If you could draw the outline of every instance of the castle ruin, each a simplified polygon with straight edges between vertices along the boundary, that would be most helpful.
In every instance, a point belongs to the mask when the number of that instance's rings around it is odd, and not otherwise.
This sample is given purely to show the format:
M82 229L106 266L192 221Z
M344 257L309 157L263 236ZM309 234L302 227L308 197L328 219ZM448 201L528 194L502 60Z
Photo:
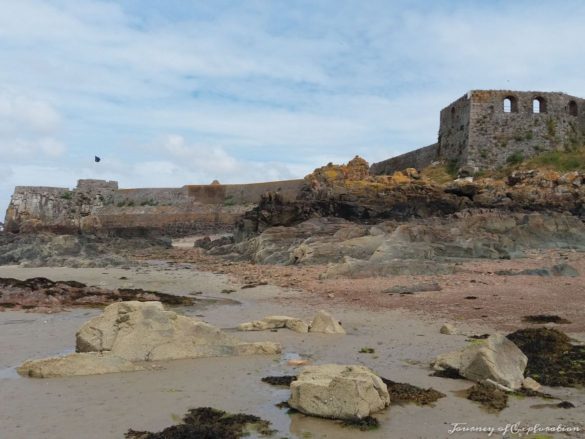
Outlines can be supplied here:
M440 113L440 127L437 143L410 152L372 165L371 170L373 174L388 174L410 167L420 169L438 161L449 163L458 168L466 168L473 173L483 169L495 169L510 163L526 159L545 151L566 150L582 145L585 141L585 100L559 92L548 92L497 90L472 90L443 109Z
M46 231L60 233L70 233L107 231L127 235L141 234L153 230L173 236L231 230L238 218L258 204L265 193L276 191L284 201L294 200L304 186L305 180L295 180L237 185L223 185L216 182L210 185L187 185L180 188L159 188L119 189L116 181L80 180L76 188L30 187L16 187L6 214L4 227L7 232L25 232ZM562 93L473 90L440 111L439 142L372 165L369 172L375 175L388 174L408 168L421 169L435 162L443 162L470 173L483 169L494 169L512 162L523 160L544 151L569 150L585 143L585 100Z

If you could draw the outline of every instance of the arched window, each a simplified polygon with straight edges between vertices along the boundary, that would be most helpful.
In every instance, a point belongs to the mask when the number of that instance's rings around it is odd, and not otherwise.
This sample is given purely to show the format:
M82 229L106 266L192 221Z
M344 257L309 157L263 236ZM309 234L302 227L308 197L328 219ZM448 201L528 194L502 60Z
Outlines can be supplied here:
M512 96L507 96L503 101L503 109L505 113L513 113L518 112L517 100L516 98Z
M546 113L546 102L544 98L540 97L535 97L533 100L533 113Z
M578 116L578 107L576 102L574 101L570 101L568 106L569 114L573 116Z

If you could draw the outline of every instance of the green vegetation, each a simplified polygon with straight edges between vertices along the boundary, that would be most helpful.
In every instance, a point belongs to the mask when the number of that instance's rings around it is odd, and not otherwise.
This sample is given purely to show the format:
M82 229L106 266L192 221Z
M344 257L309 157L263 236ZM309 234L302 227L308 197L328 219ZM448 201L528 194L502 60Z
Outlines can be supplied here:
M455 177L448 172L448 167L443 164L438 164L436 165L432 165L425 168L421 171L421 176L430 180L436 183L443 184L452 181Z
M506 160L507 163L512 165L516 165L522 163L524 160L524 156L521 152L515 151L517 152L512 153Z
M542 153L526 162L526 167L533 168L541 168L548 169L560 172L567 172L579 170L585 170L585 146L567 151L550 151Z
M554 138L556 136L557 126L556 120L551 117L549 118L548 118L546 123L547 129L547 133L550 138Z
M459 166L458 165L458 160L454 159L450 159L452 160L449 160L446 166L446 170L448 174L454 178L458 177L457 176Z
M73 197L73 192L71 191L66 191L59 197L66 200L71 200Z
M236 204L236 202L233 196L234 195L229 195L225 197L224 202L224 206L232 206Z
M159 203L155 200L153 199L149 199L140 203L141 206L157 206L158 204Z

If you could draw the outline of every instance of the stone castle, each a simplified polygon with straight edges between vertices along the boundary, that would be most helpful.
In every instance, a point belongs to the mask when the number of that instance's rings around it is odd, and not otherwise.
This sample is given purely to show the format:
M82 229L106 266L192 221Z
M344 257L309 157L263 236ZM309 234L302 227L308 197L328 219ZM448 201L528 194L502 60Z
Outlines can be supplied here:
M389 174L409 167L421 169L437 161L448 162L460 169L465 168L471 173L483 169L493 169L534 156L541 152L561 149L565 150L585 144L585 100L558 92L527 92L504 90L472 90L440 111L440 127L437 143L410 152L372 165L371 170L373 174Z
M99 180L80 180L76 188L30 187L16 187L6 214L5 229L10 232L47 231L63 233L106 231L127 234L135 234L155 230L170 235L181 235L231 229L236 220L259 203L263 194L269 192L278 192L282 200L294 200L305 185L305 180L296 180L238 185L189 185L178 188L119 189L117 183ZM509 162L531 157L543 151L571 148L585 144L585 100L562 93L473 90L441 110L438 143L371 165L370 175L388 174L408 168L421 169L435 162L443 162L471 173L482 169L499 167Z

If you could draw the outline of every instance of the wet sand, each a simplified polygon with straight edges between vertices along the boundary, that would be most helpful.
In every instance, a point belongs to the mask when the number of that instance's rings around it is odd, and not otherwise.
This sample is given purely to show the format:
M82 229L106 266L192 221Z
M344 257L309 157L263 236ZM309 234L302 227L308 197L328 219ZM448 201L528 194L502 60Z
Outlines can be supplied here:
M25 360L69 352L73 349L76 330L87 320L101 311L93 309L79 309L50 315L12 311L0 312L0 426L1 438L121 438L128 428L157 431L173 424L191 407L210 406L231 412L243 412L257 415L272 422L277 431L276 438L440 438L455 437L470 438L489 437L478 433L447 433L455 422L479 426L504 426L509 423L553 425L583 425L585 417L585 389L543 389L571 402L577 407L567 410L552 407L534 408L551 402L536 398L510 398L509 407L498 414L488 413L478 405L461 397L460 391L472 386L471 382L431 377L428 364L438 354L462 347L467 343L464 335L441 335L438 330L445 320L401 309L379 309L361 308L358 301L352 304L334 302L322 306L341 320L348 334L344 336L295 333L291 331L236 333L243 339L253 341L267 340L281 342L284 353L278 356L232 357L198 359L159 363L161 370L82 377L34 379L17 377L14 368ZM297 357L308 358L316 364L332 362L365 364L386 378L423 387L433 387L447 395L433 407L395 406L376 416L381 422L380 430L365 432L345 428L331 421L312 418L299 414L289 415L274 405L288 398L288 390L267 385L259 381L264 375L295 375L296 369L287 365L287 359ZM0 277L26 278L44 276L54 280L73 280L106 287L135 287L176 294L204 293L196 297L227 299L231 302L181 309L185 314L192 315L227 330L240 323L273 314L285 314L309 320L318 308L303 299L309 293L267 285L241 290L224 275L198 271L186 265L170 267L160 264L131 270L98 268L92 269L0 267ZM457 323L464 334L493 332L492 327L479 325L475 320L472 324ZM358 354L361 347L374 347L375 354ZM585 333L570 333L574 337L585 341ZM235 289L235 293L223 294L224 289Z

